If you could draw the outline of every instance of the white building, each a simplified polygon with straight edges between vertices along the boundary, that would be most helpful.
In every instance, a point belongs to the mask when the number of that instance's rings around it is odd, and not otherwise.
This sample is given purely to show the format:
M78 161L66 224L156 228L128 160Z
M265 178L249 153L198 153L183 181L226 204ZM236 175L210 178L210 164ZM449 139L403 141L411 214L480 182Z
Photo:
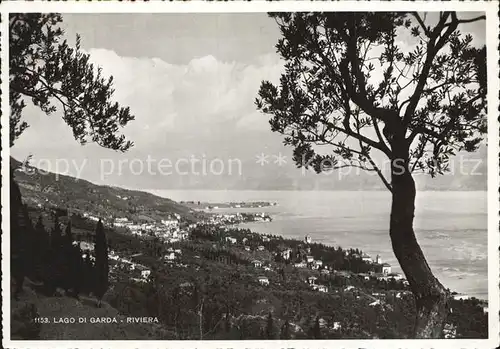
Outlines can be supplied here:
M172 227L177 226L179 222L177 220L171 219L164 219L166 220L161 220L161 223L166 226L168 227Z
M444 338L447 339L451 339L456 338L457 333L457 329L456 326L452 325L453 324L446 323L443 330Z
M317 270L323 266L323 262L320 260L316 260L314 261L313 262L312 269Z
M363 254L361 257L361 259L365 262L371 263L372 261L371 257L368 255L364 253Z
M307 263L312 263L314 261L314 257L309 255L305 257L307 258L306 259Z
M384 263L380 266L382 267L382 271L381 272L386 275L391 273L391 265L387 263Z
M263 267L262 266L262 262L258 260L253 260L255 261L252 261L253 266L257 268Z
M315 283L317 279L316 277L312 276L311 276L307 278L307 283L311 285L315 285Z
M280 252L281 253L281 257L286 260L289 260L290 259L292 250L290 249L286 249Z
M265 249L266 248L262 245L258 246L258 248L259 251L264 251Z
M396 273L391 273L389 274L388 275L388 276L397 281L403 280L403 275Z
M321 292L328 292L328 287L324 285L318 285L318 291Z
M175 254L174 252L170 252L168 253L164 256L164 260L175 260Z
M263 285L269 285L269 279L267 277L263 276L259 276L258 279L259 283Z
M95 244L91 242L81 241L75 243L78 244L79 242L80 249L83 251L93 251L95 247ZM73 244L75 244L74 242Z
M151 273L151 271L147 269L146 270L142 270L141 273L141 277L144 279L148 279Z
M234 244L238 243L237 242L237 239L232 237L227 237L225 238L226 242L228 242Z

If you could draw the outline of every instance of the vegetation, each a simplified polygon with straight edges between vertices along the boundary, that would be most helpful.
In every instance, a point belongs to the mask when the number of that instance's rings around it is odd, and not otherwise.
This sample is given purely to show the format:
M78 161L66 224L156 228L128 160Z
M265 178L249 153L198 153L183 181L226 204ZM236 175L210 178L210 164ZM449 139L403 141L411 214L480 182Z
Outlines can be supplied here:
M14 180L15 160L11 165L10 202L11 218L11 273L14 284L13 339L59 338L49 330L55 327L34 322L39 315L122 316L155 317L161 324L150 337L161 339L264 339L405 338L414 336L436 336L442 326L440 303L431 303L429 291L447 292L432 275L414 237L409 214L413 214L414 185L410 175L395 173L397 160L403 159L404 168L428 169L432 175L441 169L425 160L426 144L433 145L433 159L444 165L454 145L471 151L479 144L475 133L484 131L480 116L484 113L483 50L471 49L469 39L461 39L455 30L460 22L453 13L444 13L435 29L424 27L418 15L414 15L426 36L426 49L403 55L394 45L396 27L413 28L409 17L403 14L371 15L273 14L278 19L284 38L278 45L279 52L289 61L280 91L268 83L263 84L257 106L265 112L273 114L273 130L285 133L294 128L285 142L296 147L296 160L302 155L316 167L320 160L332 158L314 153L312 144L329 141L340 132L360 142L360 151L353 150L348 143L332 143L337 153L348 165L369 164L377 171L369 151L374 148L386 153L393 163L392 183L384 182L393 193L394 205L391 232L396 254L410 282L414 296L408 295L404 283L393 280L388 282L358 277L356 273L372 271L372 267L357 256L363 252L313 244L308 247L297 241L271 236L266 237L244 230L201 224L192 233L192 240L175 244L182 252L175 262L165 263L163 256L169 247L153 237L138 238L107 228L100 219L96 227L83 214L156 218L171 212L181 213L186 222L197 221L194 213L178 204L144 193L99 186L62 176L16 173L29 206L23 202L20 186ZM89 56L80 51L79 38L75 49L62 40L61 16L56 14L12 14L9 20L10 38L10 140L12 145L28 126L22 117L26 97L48 115L56 110L55 102L62 107L63 117L80 143L93 142L116 151L127 151L133 144L117 131L134 118L127 109L111 101L113 93L112 78L107 80L89 62ZM478 300L454 303L452 318L460 337L485 336L487 319ZM414 65L420 61L423 69L415 78L416 92L399 106L407 105L400 119L396 111L399 91L393 75L398 64ZM387 46L379 61L388 64L383 82L377 87L367 85L368 69L360 61L359 46L367 51L370 43ZM111 250L147 267L151 274L141 280L108 258ZM330 274L291 266L310 254L333 265L343 273ZM130 334L122 325L116 325L114 334L105 333L107 326L93 326L101 331L99 338L121 338ZM329 292L314 291L304 280L309 275L317 275L319 281L330 288ZM360 128L374 126L379 140L371 141L360 133ZM82 250L78 241L86 240L95 244L95 254ZM452 81L442 72L453 65L458 67ZM92 293L97 299L97 308L90 311L86 305ZM282 248L292 248L292 259L288 260L278 254ZM269 269L258 269L250 263L258 257ZM328 128L315 139L314 127L323 126ZM320 55L333 44L336 50L326 58ZM327 119L334 109L344 112L339 118ZM270 280L269 285L261 284L256 278L263 274ZM238 238L234 246L224 239L230 235ZM251 251L243 249L242 238L247 238ZM462 94L451 91L456 86L468 89ZM452 53L437 54L447 44ZM417 139L422 148L410 148L410 144ZM27 276L35 295L24 285ZM374 303L373 290L383 298ZM148 337L143 332L130 335L137 338ZM440 87L425 85L430 78ZM378 128L378 122L384 123L383 137ZM445 115L444 119L434 120L438 113ZM304 75L313 80L300 81ZM311 95L300 92L305 87ZM72 338L86 338L85 333ZM433 320L437 330L430 329ZM425 106L417 107L422 99Z
M53 101L58 102L62 108L64 121L71 127L75 139L84 144L90 141L114 150L127 151L134 143L125 139L124 135L118 135L118 129L125 126L130 121L134 120L127 107L122 107L111 101L113 96L113 78L106 79L102 77L100 66L96 69L89 61L90 56L80 51L80 37L76 41L76 48L71 48L63 37L63 31L59 26L62 21L61 14L29 13L16 13L9 16L9 87L11 112L10 117L10 140L11 146L29 125L22 118L22 112L26 106L23 97L27 97L46 114L51 114L57 109Z
M108 258L108 248L103 225L101 219L97 224L96 230L95 247L95 267L96 275L94 292L97 297L98 301L98 306L100 306L102 298L108 287L108 275L109 271Z
M62 40L63 30L58 26L62 21L61 15L34 13L25 14L17 13L9 16L9 54L10 134L10 146L29 125L22 119L22 112L26 106L25 98L31 99L32 103L48 115L57 109L53 101L57 101L62 108L64 121L71 127L75 139L83 144L90 141L112 150L125 151L134 144L118 133L118 129L134 119L129 110L111 101L113 94L113 79L103 79L100 68L95 69L89 62L89 55L81 52L79 37L75 48L69 47L66 40ZM15 286L14 296L16 299L23 287L24 276L34 271L33 264L34 230L23 203L19 186L14 180L14 169L17 164L11 164L11 193L10 197L11 223L11 271ZM61 275L52 275L52 280L46 283L53 287L66 279L64 273L64 263L70 254L68 245L67 252L48 258L56 267L55 272L61 272ZM50 253L60 251L64 244L58 222L56 222L51 240Z
M459 151L475 151L486 132L486 47L473 47L473 36L460 34L459 24L485 20L485 15L469 19L459 19L455 12L441 12L434 25L417 13L272 13L283 35L277 45L277 51L287 63L278 87L267 81L262 82L256 102L257 108L264 113L272 115L271 130L285 136L283 144L294 147L294 159L298 167L314 168L318 173L346 167L355 167L376 172L392 195L392 205L390 219L390 236L394 252L409 282L416 300L416 320L414 333L416 338L441 338L446 318L449 294L433 274L416 239L413 227L416 191L412 172L421 171L434 176L446 171L450 157ZM376 151L390 160L390 179L386 178L382 167L376 163ZM321 145L330 146L329 152L320 151Z

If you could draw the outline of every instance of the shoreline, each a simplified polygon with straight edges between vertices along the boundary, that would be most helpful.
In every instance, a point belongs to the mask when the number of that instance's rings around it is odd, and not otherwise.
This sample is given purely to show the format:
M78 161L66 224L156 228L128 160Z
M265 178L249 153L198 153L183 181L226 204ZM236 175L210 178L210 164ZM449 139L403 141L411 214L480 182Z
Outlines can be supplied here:
M270 235L281 237L286 240L290 240L296 242L304 242L296 237L288 237L280 233L271 232L267 233L257 231L245 226L246 225L254 223L259 223L261 224L266 222L242 222L231 226L231 227L241 229L248 229L252 232L263 236ZM489 303L489 293L487 288L485 293L484 291L479 293L467 292L460 292L450 289L450 292L455 292L456 294L452 295L452 297L456 296L458 297L475 298L479 300L484 302ZM353 247L343 246L330 243L326 242L312 242L314 243L323 245L329 247L340 247L344 249L355 248ZM440 281L446 284L447 278L440 277ZM311 233L304 232L304 236L308 235ZM404 272L401 271L401 275L405 276ZM400 269L399 263L396 268ZM363 249L362 246L358 248ZM436 275L435 271L433 275ZM450 278L451 281L454 278Z

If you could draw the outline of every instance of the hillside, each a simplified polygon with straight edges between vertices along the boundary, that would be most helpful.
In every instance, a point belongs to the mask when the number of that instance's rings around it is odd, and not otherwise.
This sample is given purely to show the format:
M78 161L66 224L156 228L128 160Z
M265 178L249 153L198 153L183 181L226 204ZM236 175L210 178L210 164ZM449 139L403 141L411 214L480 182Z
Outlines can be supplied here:
M11 339L33 339L66 340L70 338L74 340L90 339L95 340L116 340L133 339L137 340L156 339L173 339L174 335L163 329L159 324L142 323L127 323L127 317L121 314L114 308L105 302L101 308L97 308L94 299L82 296L79 300L61 295L57 297L47 297L35 291L36 285L26 278L24 289L19 301L12 300L11 306L12 310ZM116 319L116 323L102 324L95 321L102 319ZM47 319L48 323L39 324L33 323L32 318ZM64 320L75 319L75 323L57 323ZM87 323L78 323L79 318L85 318Z
M136 220L159 220L171 214L178 214L188 221L196 221L200 218L200 214L183 205L169 199L159 197L149 193L108 186L97 185L85 180L49 172L45 172L33 167L23 168L18 160L11 158L11 166L18 169L13 174L20 187L24 202L31 206L67 208L73 212L88 213L101 218L108 219L114 217L126 217Z

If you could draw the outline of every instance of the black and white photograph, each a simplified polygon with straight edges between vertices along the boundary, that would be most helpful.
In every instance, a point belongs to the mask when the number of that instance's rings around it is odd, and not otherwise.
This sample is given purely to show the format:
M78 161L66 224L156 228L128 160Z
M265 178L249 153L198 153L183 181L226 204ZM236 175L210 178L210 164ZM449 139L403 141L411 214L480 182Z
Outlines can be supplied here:
M454 347L495 348L499 343L498 96L498 8L492 3L468 3L440 8L439 3L373 6L357 10L331 6L253 6L244 3L228 12L218 3L208 11L198 11L195 5L177 12L164 5L159 12L139 4L122 13L118 2L101 12L92 2L78 5L52 3L46 11L40 4L31 11L25 4L2 4L2 283L4 347L33 347L52 340L55 347L111 346L96 341L119 340L141 348L141 341L170 341L184 347L290 347L352 347Z

